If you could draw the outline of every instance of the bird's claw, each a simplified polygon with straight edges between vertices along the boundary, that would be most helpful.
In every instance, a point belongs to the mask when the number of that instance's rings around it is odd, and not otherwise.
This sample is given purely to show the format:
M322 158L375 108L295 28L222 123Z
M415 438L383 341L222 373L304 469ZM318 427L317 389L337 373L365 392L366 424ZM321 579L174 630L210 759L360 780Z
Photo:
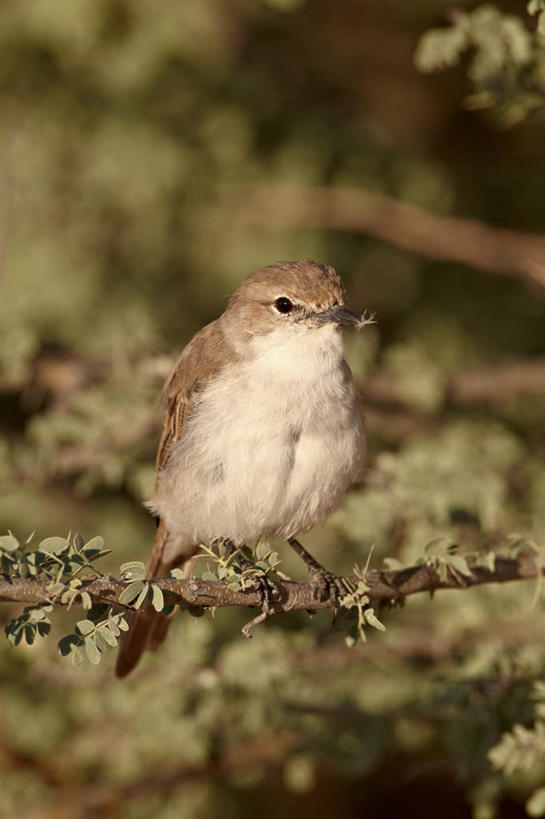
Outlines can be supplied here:
M248 638L252 636L250 632L252 628L262 622L271 614L272 608L272 602L274 598L279 596L279 590L275 583L263 572L257 572L252 577L252 581L257 588L260 594L260 601L261 613L246 624L242 629L242 635Z
M322 567L313 567L310 572L309 580L316 589L318 596L320 600L327 596L331 604L333 612L332 624L335 624L342 599L346 595L347 591L340 578Z

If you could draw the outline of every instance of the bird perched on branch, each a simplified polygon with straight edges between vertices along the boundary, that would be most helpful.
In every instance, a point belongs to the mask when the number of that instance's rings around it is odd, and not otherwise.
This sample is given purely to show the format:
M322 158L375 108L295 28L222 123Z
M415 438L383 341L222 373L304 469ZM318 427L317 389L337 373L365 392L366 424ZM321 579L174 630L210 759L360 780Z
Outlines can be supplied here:
M309 580L329 592L335 603L339 595L337 579L317 562L295 538L337 507L347 488L359 475L365 452L364 421L350 369L343 358L342 327L368 323L345 308L342 282L333 268L313 261L279 262L253 273L238 287L221 316L198 332L185 348L164 386L165 420L157 457L156 493L149 506L159 521L154 547L147 565L148 576L166 576L173 567L182 566L187 572L200 545L221 538L233 551L264 538L285 538L309 567ZM149 607L134 614L128 633L123 634L115 672L122 678L134 668L144 650L157 648L166 635L170 619ZM265 575L256 579L262 591L263 615L269 614L274 587Z

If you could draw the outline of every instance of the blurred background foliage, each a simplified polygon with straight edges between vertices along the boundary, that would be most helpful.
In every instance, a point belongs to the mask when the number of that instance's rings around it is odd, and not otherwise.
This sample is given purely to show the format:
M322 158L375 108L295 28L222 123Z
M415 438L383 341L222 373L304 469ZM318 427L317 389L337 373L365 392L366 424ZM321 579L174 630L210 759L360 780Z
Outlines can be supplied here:
M374 568L387 556L412 563L430 539L447 535L467 551L501 548L512 532L545 543L545 302L545 250L529 250L530 279L514 264L480 265L478 240L474 267L455 255L434 259L434 245L448 238L456 215L495 231L509 229L506 241L543 231L545 56L542 0L532 0L530 17L515 1L489 6L426 0L403 3L354 0L162 0L0 0L0 418L0 527L25 537L35 528L42 537L74 530L105 536L112 571L124 560L145 558L155 527L141 503L150 494L160 418L155 399L172 360L195 331L221 313L228 295L249 272L276 259L316 258L338 267L354 309L376 311L378 323L346 345L367 406L370 452L365 482L349 494L340 510L305 539L317 556L339 574L364 561L372 545ZM14 650L4 641L0 648L3 685L0 697L1 817L113 817L121 819L272 816L470 817L542 815L545 809L543 678L545 660L543 603L531 608L534 584L518 583L411 599L405 609L380 612L389 630L350 650L325 616L288 615L260 626L250 642L239 635L248 613L226 610L201 618L179 617L165 646L124 683L112 681L111 663L77 672L56 654L54 639ZM369 195L376 227L365 231L331 205L324 220L312 212L313 198L355 188ZM388 230L381 225L393 200L410 206ZM433 234L419 228L424 210L439 218ZM284 570L302 578L301 570L281 546ZM59 636L71 628L69 614L57 626ZM476 246L470 229L460 251ZM4 622L16 608L1 607Z

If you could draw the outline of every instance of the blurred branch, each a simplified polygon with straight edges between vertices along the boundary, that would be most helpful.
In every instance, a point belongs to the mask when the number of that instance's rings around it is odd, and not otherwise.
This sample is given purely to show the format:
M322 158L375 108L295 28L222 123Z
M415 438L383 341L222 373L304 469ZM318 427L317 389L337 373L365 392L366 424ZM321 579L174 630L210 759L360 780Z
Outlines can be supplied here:
M457 372L452 375L445 388L445 404L450 405L464 405L476 403L489 404L502 404L524 396L538 396L545 393L545 357L529 360L511 360L494 366L478 367ZM361 390L364 401L376 403L399 405L405 403L398 380L394 374L382 369L376 369L369 374L361 386Z
M316 227L367 233L394 244L406 250L429 258L451 260L495 273L514 276L532 284L545 288L545 239L542 235L499 228L474 220L456 217L435 215L418 206L399 201L386 195L359 188L329 187L312 187L297 185L257 185L240 187L221 205L223 213L231 212L233 216L251 224Z
M420 565L394 570L382 571L378 570L370 571L366 574L367 594L370 599L395 602L415 593L436 591L442 589L463 589L478 585L533 578L542 573L534 553L526 553L510 559L496 557L493 571L478 565L470 566L471 574L463 577L457 573L447 571L444 577L440 577L436 569L428 565ZM224 581L205 581L195 576L187 579L157 578L150 581L162 590L166 604L184 604L211 609L234 606L259 608L261 604L261 593L257 588L242 590L229 588L229 583ZM333 607L327 593L318 598L316 587L309 582L275 581L277 593L273 606L274 613L302 610L314 611ZM0 575L0 602L21 603L27 605L56 602L47 591L47 581L25 578L11 578ZM112 576L104 576L87 581L83 587L95 603L108 604L115 602L126 584ZM349 586L356 587L360 579L355 575L343 578Z

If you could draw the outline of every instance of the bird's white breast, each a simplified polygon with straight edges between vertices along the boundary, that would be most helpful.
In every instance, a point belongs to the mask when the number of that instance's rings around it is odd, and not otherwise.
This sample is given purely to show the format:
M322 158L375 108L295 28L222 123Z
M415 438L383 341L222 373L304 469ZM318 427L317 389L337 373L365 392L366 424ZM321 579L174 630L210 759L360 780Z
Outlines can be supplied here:
M363 422L352 380L347 377L342 358L342 336L338 329L330 325L317 329L293 328L250 339L251 357L233 364L211 380L196 400L182 440L176 443L160 481L154 506L166 519L168 528L186 543L210 542L217 537L229 537L236 543L251 542L261 537L276 536L288 537L308 528L334 508L360 469L365 445Z

